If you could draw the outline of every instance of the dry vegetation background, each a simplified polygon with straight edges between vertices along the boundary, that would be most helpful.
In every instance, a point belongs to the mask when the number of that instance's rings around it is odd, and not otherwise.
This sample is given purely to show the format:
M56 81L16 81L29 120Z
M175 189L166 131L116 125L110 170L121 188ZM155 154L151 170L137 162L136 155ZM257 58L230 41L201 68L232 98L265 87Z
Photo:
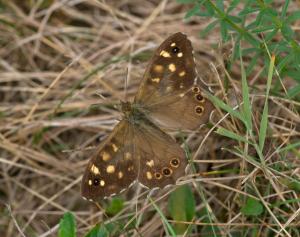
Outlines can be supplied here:
M198 17L186 23L183 19L188 8L173 1L147 1L143 0L113 1L79 0L19 1L2 1L0 8L0 122L0 236L57 236L58 222L64 212L71 211L75 214L79 236L83 236L96 223L102 220L104 214L96 206L82 199L80 195L80 183L83 170L94 147L111 131L121 114L112 107L125 97L125 77L128 76L128 95L130 99L134 96L151 53L168 35L180 31L186 33L193 44L198 68L202 78L212 87L218 97L234 107L241 99L241 83L240 66L236 65L230 72L228 91L224 87L224 64L233 46L229 44L222 45L217 30L210 33L207 37L200 39L198 34L209 22ZM188 176L185 181L194 187L197 211L204 207L197 185L202 185L204 196L220 235L225 236L256 227L258 236L264 236L271 229L280 236L289 236L290 230L282 230L290 226L299 230L300 202L292 202L283 209L275 208L254 220L246 218L240 211L244 197L253 195L265 205L298 199L300 194L286 184L289 177L299 177L299 148L283 157L275 152L277 147L299 140L299 102L272 97L270 108L270 136L267 140L265 155L267 164L285 168L266 174L254 167L242 157L236 156L226 149L241 144L212 132L208 126L186 135L186 142L192 152L198 171L194 180ZM137 229L131 228L124 230L124 236L164 236L163 222L147 198L145 190L136 187L122 195L126 201L123 210L111 219L127 222L134 215L141 219ZM255 71L248 79L250 87L255 86L257 96L250 94L254 110L254 121L258 122L263 104L266 81L258 76L262 65L257 65ZM219 119L224 119L218 125L240 134L242 130L241 124L219 109L210 125L216 124ZM169 193L173 188L153 194L152 198L168 217L166 207ZM205 236L204 224L199 217L195 236ZM287 77L284 81L285 87L292 87L294 82ZM248 192L256 182L256 195ZM128 61L127 55L139 55ZM255 151L248 152L255 157ZM268 196L263 192L268 188Z

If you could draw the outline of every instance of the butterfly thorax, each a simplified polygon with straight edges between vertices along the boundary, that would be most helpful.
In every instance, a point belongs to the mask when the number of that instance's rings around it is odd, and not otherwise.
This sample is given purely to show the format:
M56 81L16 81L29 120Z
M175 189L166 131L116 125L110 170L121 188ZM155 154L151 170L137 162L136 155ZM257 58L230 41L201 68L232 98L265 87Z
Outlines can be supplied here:
M131 103L127 101L128 102L121 102L121 109L124 115L125 119L126 119L131 123L137 123L142 119L146 116L145 115L141 108L136 104L135 103Z

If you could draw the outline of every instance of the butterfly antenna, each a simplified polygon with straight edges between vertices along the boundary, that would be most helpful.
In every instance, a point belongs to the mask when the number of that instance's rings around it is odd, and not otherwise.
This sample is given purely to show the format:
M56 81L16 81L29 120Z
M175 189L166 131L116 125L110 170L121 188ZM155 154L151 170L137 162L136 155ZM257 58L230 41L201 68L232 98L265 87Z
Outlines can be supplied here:
M133 48L134 40L133 38L130 38L130 49L128 62L127 67L126 73L125 84L125 101L127 101L128 97L127 99L128 93L128 83L130 79L130 74L132 62L132 56L131 56L133 52Z

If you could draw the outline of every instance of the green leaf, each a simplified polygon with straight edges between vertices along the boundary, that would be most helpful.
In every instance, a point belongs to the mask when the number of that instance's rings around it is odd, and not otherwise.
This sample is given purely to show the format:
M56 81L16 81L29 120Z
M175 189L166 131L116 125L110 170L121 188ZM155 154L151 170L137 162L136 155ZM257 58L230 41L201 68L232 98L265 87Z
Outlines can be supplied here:
M240 2L240 0L232 0L227 10L227 14L234 10Z
M216 5L223 13L224 11L224 4L223 0L216 0Z
M209 17L210 15L210 17L214 16L215 12L215 10L210 2L206 1L204 1L203 5L204 5L207 11Z
M201 13L200 8L197 3L194 7L187 12L184 18L187 19L193 16L197 15Z
M283 7L282 6L281 15L282 20L286 15L288 9L289 1L290 0L286 1L285 2L285 3Z
M288 98L292 99L290 98L292 98L300 95L300 84L298 85L297 85L293 87L288 90Z
M245 40L253 46L259 48L260 44L259 40L257 40L254 36L247 32L244 32L243 36Z
M252 198L247 198L245 206L243 206L241 210L242 214L246 215L247 216L258 216L263 213L264 207L263 209L263 205L257 200Z
M102 225L98 224L96 225L84 236L87 237L107 237L112 236L113 232L117 230L118 228L114 225L110 223L106 224L107 225L101 224Z
M220 21L216 20L212 22L208 25L207 26L204 30L201 31L200 36L203 37L207 35L211 30L215 28L215 27L218 23Z
M253 8L252 6L248 5L249 6L243 9L242 10L238 15L241 16L245 16L249 14L256 13L254 12L259 12L259 8Z
M290 71L286 71L285 75L290 77L299 82L298 83L300 82L300 72L296 70L288 70Z
M230 15L228 15L227 18L233 22L236 23L240 23L243 21L238 17Z
M290 14L286 19L286 23L290 23L291 25L291 23L300 19L300 11L298 11L300 10L296 11Z
M197 0L177 0L178 3L183 4L188 4L197 2Z
M227 22L222 20L220 23L221 29L221 34L223 42L227 42L228 38L228 31Z
M265 37L265 41L268 42L272 40L278 32L278 31L277 27L276 29L274 29L271 31L267 33L266 33Z
M75 237L76 235L76 225L74 215L70 212L66 212L63 217L60 221L59 223L59 227L58 236L61 237Z
M109 236L109 232L104 228L103 228L98 224L92 228L88 233L88 234L85 235L85 237L107 237Z
M294 32L290 26L291 25L285 24L283 24L281 28L281 31L283 35L285 38L285 39L290 40L291 40L294 35Z
M109 215L113 216L115 215L123 209L123 207L124 201L120 198L113 198L110 203L110 204L106 209L106 213Z
M195 202L191 187L187 185L183 185L179 187L170 195L168 202L168 210L173 220L178 221L191 221L193 218L195 214ZM185 232L188 227L188 225L179 223L175 223L177 224L174 224L174 230L175 230L177 234L181 234L185 233Z

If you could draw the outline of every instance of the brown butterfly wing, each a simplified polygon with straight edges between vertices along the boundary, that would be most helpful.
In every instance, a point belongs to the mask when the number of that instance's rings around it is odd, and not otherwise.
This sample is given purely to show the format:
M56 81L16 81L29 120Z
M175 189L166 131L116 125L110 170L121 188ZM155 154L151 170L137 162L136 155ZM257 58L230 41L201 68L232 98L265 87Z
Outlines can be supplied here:
M136 123L130 123L124 119L115 127L112 133L99 147L94 155L89 162L82 180L82 196L89 200L96 201L119 193L126 188L137 179L143 185L149 188L159 187L163 187L169 184L174 184L178 178L184 175L185 169L187 162L183 149L169 136L144 117Z
M206 123L213 108L212 104L205 97L204 91L201 87L197 77L191 43L183 33L176 33L165 40L155 52L147 68L138 92L135 98L135 102L144 108L145 112L160 125L167 127L179 129L195 129L200 125Z
M134 145L132 144L133 140L133 129L131 124L126 120L122 120L114 129L110 136L101 144L89 162L85 171L82 181L81 188L82 196L89 200L100 200L111 195L119 193L124 189L125 189L137 179L137 171L136 162L134 162L133 155Z
M169 184L174 184L178 178L184 175L187 162L184 151L172 138L147 119L144 119L140 121L139 125L135 127L134 132L135 155L138 162L138 181L143 185L149 188L159 187L162 188Z

